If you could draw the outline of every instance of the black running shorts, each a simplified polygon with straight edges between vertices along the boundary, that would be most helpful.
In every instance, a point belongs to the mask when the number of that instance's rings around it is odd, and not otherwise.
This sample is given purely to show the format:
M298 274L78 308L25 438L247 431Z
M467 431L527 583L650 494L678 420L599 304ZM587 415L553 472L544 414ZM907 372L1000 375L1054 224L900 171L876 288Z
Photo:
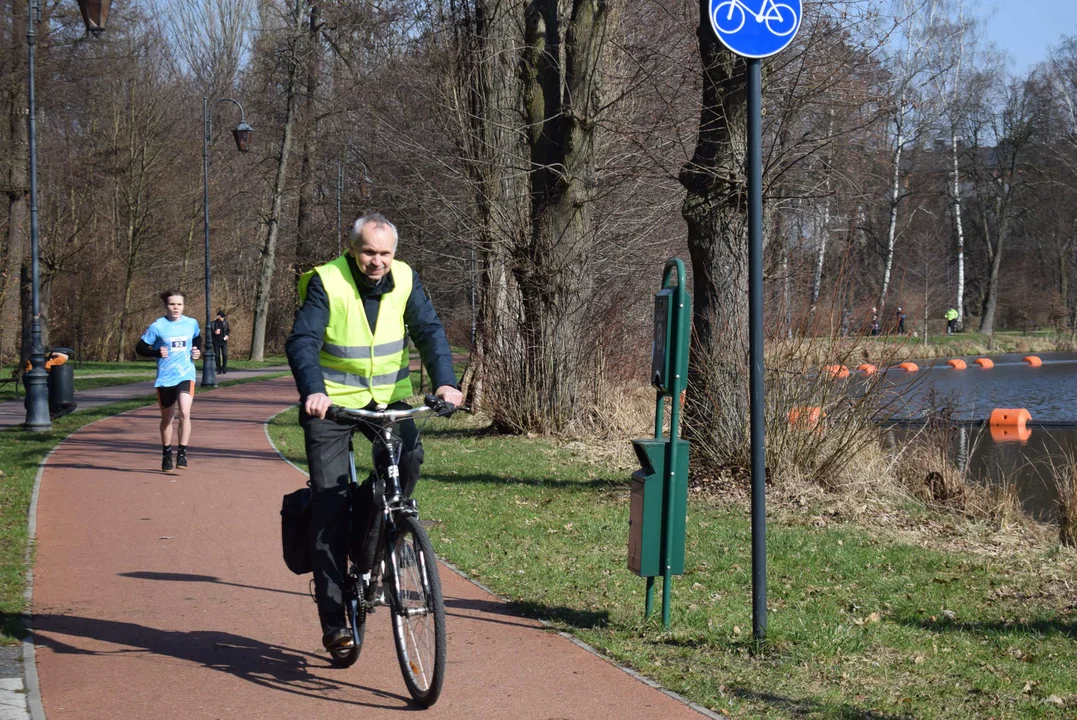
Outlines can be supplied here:
M157 390L159 405L161 409L166 409L172 407L175 403L179 394L184 393L191 395L195 393L194 389L195 381L183 381L176 385L167 387L158 387Z

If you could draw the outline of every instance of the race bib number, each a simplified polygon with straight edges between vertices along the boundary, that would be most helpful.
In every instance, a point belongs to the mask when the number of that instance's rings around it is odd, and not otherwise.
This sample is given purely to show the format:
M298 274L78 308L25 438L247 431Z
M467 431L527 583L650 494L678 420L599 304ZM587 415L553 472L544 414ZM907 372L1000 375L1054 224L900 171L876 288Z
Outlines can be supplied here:
M188 340L185 336L180 338L170 338L170 351L186 351L188 344Z

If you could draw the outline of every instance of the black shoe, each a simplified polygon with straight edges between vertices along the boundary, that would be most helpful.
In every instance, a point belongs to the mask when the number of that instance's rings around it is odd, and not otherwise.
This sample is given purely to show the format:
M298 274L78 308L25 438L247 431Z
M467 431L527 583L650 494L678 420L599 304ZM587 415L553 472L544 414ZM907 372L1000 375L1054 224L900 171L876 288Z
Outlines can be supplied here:
M162 471L167 473L173 471L173 460L170 452L163 455L162 462Z
M188 467L187 458L185 452L181 452L177 454L176 461L176 465L177 469L187 469Z
M343 650L354 646L354 639L351 631L343 628L332 629L324 633L322 640L323 647L327 650Z

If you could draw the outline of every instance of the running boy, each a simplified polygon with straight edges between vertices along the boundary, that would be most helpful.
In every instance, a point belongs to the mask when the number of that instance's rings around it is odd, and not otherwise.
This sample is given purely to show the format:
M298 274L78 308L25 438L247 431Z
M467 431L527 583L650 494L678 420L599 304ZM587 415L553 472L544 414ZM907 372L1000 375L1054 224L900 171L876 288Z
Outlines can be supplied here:
M201 351L196 342L200 335L199 325L195 319L183 315L185 295L182 291L167 290L159 295L166 308L166 314L152 323L140 339L136 351L141 356L157 358L157 378L155 383L161 414L160 433L163 450L162 471L169 472L173 470L172 447L172 424L178 409L179 425L179 441L176 465L179 469L187 469L186 450L190 435L190 411L193 399L196 371L192 361L200 359Z

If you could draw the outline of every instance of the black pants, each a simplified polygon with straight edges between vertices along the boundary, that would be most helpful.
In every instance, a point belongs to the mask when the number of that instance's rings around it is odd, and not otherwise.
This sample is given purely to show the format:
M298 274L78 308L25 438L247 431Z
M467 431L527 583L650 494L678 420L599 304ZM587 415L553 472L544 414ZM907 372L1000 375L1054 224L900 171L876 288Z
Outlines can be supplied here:
M306 450L313 494L311 527L312 555L316 600L323 631L343 626L344 609L341 588L346 571L351 527L349 491L350 469L348 453L352 435L350 428L330 421L309 416L301 408L299 421L304 430ZM418 481L423 452L418 430L413 421L407 420L396 425L396 431L404 441L400 465L400 477L405 495L410 496ZM373 497L372 483L369 477L356 494L369 504ZM376 431L365 425L361 432L373 442ZM390 409L405 409L409 407L405 402L390 404ZM376 459L379 466L386 462L385 453L381 451ZM360 571L369 569L360 562ZM373 559L367 557L366 565Z
M227 366L228 354L227 343L222 343L219 341L215 341L214 346L215 362L217 371L223 372L227 372Z

